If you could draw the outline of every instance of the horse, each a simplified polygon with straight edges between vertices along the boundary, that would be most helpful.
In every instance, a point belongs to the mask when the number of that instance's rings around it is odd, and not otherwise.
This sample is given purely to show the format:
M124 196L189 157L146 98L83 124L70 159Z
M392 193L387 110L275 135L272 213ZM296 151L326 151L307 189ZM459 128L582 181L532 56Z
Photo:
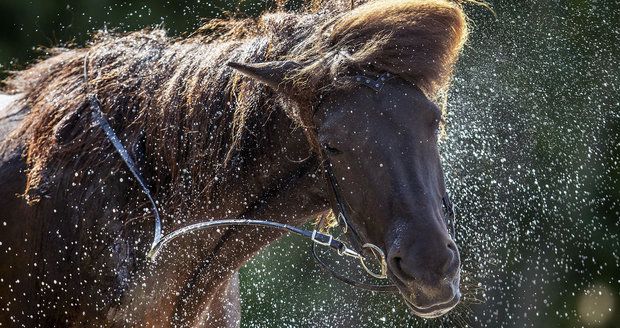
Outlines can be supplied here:
M285 234L281 231L251 226L230 226L183 235L170 243L153 262L146 255L153 237L151 230L154 217L143 191L102 129L92 121L93 107L86 95L95 94L102 113L126 149L160 209L163 231L170 232L208 218L256 218L299 226L318 218L323 225L332 224L339 204L348 210L348 224L360 236L352 247L363 253L362 243L369 243L385 254L386 274L414 315L432 319L448 312L460 302L460 256L444 217L445 184L437 145L444 113L441 103L469 29L461 3L445 0L325 1L296 11L274 10L255 18L213 20L185 38L170 38L158 27L124 34L99 33L87 47L49 50L53 54L4 80L0 127L0 237L0 304L0 324L11 326L77 326L238 327L240 320L238 269L262 249ZM332 172L341 200L332 191L326 171Z

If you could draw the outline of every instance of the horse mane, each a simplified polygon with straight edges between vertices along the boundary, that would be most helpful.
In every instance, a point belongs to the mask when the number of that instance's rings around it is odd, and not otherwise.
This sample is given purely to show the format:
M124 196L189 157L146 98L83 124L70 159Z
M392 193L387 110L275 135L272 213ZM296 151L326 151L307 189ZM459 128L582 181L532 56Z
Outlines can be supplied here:
M92 126L86 95L88 90L96 94L110 123L134 157L149 156L148 160L155 169L149 173L155 191L170 192L167 198L181 200L213 197L226 176L240 170L260 151L257 141L274 111L284 110L293 123L311 132L310 110L319 93L347 86L333 81L355 69L391 72L417 85L432 99L448 86L454 64L467 36L466 18L460 4L446 0L377 0L353 6L349 0L317 1L298 12L287 12L279 9L254 19L213 20L185 39L169 38L162 29L149 29L122 35L99 33L87 48L57 50L53 56L15 74L5 82L5 92L24 93L22 104L29 112L22 125L12 137L24 139L26 160L29 168L25 196L29 202L35 202L48 192L68 166L79 172L100 163L102 154L112 154L113 150L100 130ZM288 76L301 91L300 103L292 105L274 92L226 66L229 61L249 63L283 59L294 60L302 64L302 68ZM89 72L87 84L83 77L84 65Z

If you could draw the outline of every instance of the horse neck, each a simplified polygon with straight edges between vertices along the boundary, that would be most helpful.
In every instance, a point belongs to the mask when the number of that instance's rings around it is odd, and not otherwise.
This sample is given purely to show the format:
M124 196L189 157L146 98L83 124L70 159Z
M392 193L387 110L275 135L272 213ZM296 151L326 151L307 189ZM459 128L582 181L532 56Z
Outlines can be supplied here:
M325 183L319 169L318 159L311 152L305 136L299 129L291 129L291 121L281 111L272 129L262 138L264 152L256 157L246 171L226 176L228 182L217 197L211 199L211 204L202 214L173 227L177 228L211 218L252 218L276 221L294 225L302 224L312 217L328 209L323 187ZM162 304L156 308L143 308L146 316L156 318L161 316L162 322L166 322L166 318L179 323L205 319L204 315L212 302L222 295L228 282L241 266L267 245L283 235L282 231L246 226L235 226L197 233L191 236L182 237L168 245L147 281L148 290L141 287L134 291L132 299L142 304L140 296L161 299ZM153 295L166 291L171 292L171 287L179 297L171 298L169 294ZM128 304L129 309L137 304Z
M252 146L257 151L239 156L243 165L234 165L216 178L220 180L216 190L207 191L205 196L198 199L187 199L176 205L183 211L194 210L190 213L183 213L187 219L175 218L167 230L174 230L197 222L217 219L252 218L270 220L290 224L302 224L315 214L326 210L327 203L324 189L325 183L323 176L319 171L320 167L318 157L312 150L304 133L293 124L281 108L270 115L269 127L257 133L254 139L257 144ZM193 204L188 206L182 203Z

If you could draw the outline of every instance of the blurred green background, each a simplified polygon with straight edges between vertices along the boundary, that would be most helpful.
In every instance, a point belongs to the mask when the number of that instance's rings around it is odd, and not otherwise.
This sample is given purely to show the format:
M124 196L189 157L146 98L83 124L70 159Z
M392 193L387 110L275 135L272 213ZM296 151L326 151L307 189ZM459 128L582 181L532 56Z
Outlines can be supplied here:
M448 130L441 146L449 185L459 209L458 240L463 256L464 286L468 291L462 305L446 318L431 320L413 319L399 299L355 290L334 281L318 270L307 254L308 243L287 237L270 247L242 270L243 327L620 327L620 88L620 4L616 1L526 1L490 0L496 15L478 6L466 6L472 21L472 35L461 60L448 101ZM83 45L94 31L104 29L121 32L159 25L178 37L188 34L210 17L251 16L273 7L273 1L153 0L131 1L111 0L0 0L0 79L9 71L21 69L44 55L46 47ZM301 1L289 5L294 9Z

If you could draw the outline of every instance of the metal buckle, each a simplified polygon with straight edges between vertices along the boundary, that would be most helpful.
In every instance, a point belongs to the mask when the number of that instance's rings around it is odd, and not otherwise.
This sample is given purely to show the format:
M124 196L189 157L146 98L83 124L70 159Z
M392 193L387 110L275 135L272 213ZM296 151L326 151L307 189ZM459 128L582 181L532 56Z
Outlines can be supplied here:
M360 262L364 270L370 275L374 277L379 279L383 279L387 278L387 264L384 253L379 247L371 243L367 243L362 246L364 248L370 249L374 256L379 259L381 270L379 274L371 270L366 264L364 256L349 248L345 245L342 249L338 249L338 254L341 256L347 256L357 258ZM320 245L327 246L331 247L331 244L334 239L332 235L328 234L324 234L313 229L310 239L315 243ZM319 235L326 236L329 238L327 242L323 242L316 237Z
M361 256L360 254L353 250L345 246L341 249L340 249L337 251L338 255L343 256L347 256L356 258L360 258Z
M325 246L331 246L331 243L333 239L333 236L328 234L324 234L317 231L318 230L313 230L312 234L311 239L314 243ZM325 236L328 236L329 238L328 242L323 242L319 240L316 238L317 234L317 233L321 234Z

